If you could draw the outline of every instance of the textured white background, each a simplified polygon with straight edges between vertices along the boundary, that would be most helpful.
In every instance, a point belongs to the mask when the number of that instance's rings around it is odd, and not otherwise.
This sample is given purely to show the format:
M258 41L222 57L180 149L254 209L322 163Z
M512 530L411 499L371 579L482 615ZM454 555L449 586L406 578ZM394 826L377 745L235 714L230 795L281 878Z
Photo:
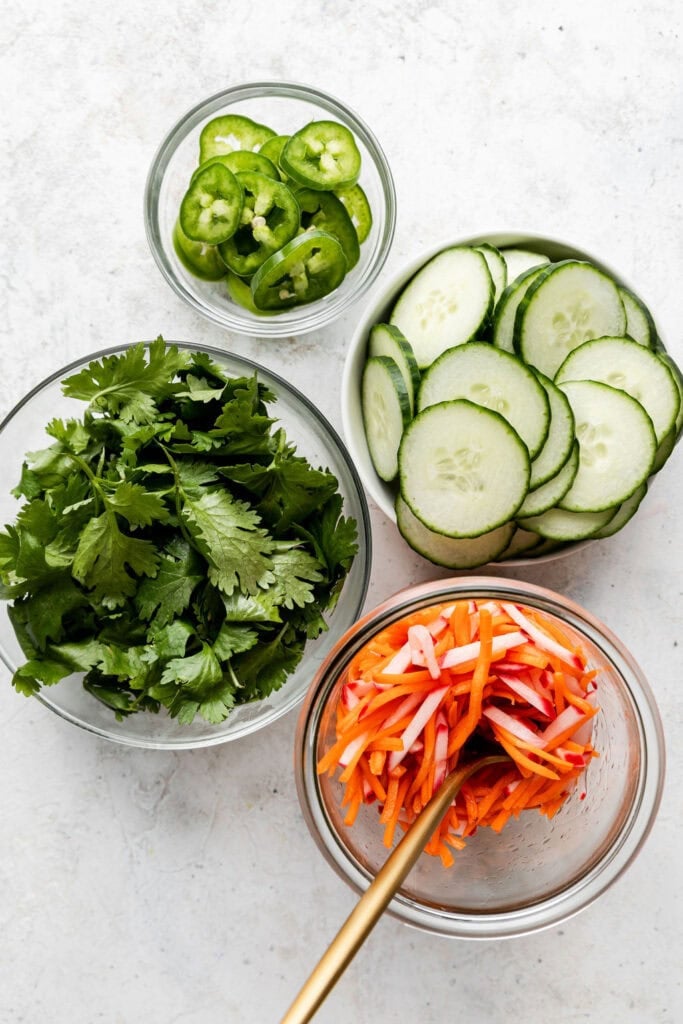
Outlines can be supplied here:
M360 113L379 137L394 172L399 204L397 233L387 272L439 238L513 227L554 234L596 252L638 285L678 360L683 362L683 288L681 6L674 0L655 0L649 5L581 0L563 4L428 0L270 3L226 0L89 0L4 0L0 26L2 219L0 233L0 411L3 415L26 390L68 361L102 347L161 334L223 346L266 362L312 396L339 427L337 381L356 313L325 332L275 343L230 336L191 313L164 283L146 247L141 199L148 165L163 135L189 106L226 86L266 76L308 82L336 94ZM1 1024L274 1024L354 901L319 855L299 814L291 772L294 713L265 733L222 748L181 754L130 751L86 735L17 696L3 677L0 698L0 1016ZM323 1024L463 1021L468 1023L675 1024L683 1020L681 898L682 676L683 450L677 450L635 520L618 536L574 557L525 574L582 602L625 639L651 681L663 713L669 748L668 778L659 820L639 859L612 890L582 915L547 933L503 943L449 942L406 929L390 919L382 921L317 1018ZM370 603L434 571L409 552L377 510L373 514L375 548Z

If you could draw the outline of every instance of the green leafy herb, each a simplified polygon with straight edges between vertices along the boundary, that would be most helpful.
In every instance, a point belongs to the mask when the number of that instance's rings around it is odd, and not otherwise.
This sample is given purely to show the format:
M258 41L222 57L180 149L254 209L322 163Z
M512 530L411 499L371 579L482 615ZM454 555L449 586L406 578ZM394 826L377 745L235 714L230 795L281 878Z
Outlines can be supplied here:
M357 549L356 523L344 518L336 477L299 456L270 411L277 398L254 376L230 378L207 355L181 350L158 339L150 346L139 345L95 361L63 382L64 394L88 403L81 419L54 420L45 427L51 443L44 449L27 455L14 495L25 500L14 522L0 532L0 597L10 601L9 616L26 659L12 680L17 691L28 696L81 672L85 689L119 718L141 711L165 711L187 724L198 714L213 724L222 721L236 705L263 698L283 684L302 658L305 643L326 628L325 614L333 609Z

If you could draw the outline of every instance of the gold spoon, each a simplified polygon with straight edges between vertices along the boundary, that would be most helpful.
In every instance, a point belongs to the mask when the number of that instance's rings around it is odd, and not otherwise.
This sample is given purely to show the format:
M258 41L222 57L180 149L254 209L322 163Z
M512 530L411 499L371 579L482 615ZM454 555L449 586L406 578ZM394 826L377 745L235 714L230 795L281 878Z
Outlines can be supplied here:
M389 856L332 941L282 1019L281 1024L307 1024L336 983L386 908L419 857L423 849L465 781L479 770L490 765L511 761L507 755L492 755L480 758L452 772L420 813Z

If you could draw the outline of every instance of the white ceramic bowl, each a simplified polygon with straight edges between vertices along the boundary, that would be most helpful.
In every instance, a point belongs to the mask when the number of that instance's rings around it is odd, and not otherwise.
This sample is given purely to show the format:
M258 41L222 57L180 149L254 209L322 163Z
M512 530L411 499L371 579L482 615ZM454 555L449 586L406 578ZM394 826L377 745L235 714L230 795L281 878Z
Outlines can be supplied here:
M549 256L552 261L571 259L587 260L610 275L617 282L635 290L622 276L598 257L569 242L528 232L491 232L469 237L444 239L423 251L402 267L380 288L375 290L369 303L358 322L347 352L342 381L341 404L343 432L349 453L368 493L375 503L390 520L396 521L394 504L397 491L395 486L380 479L373 466L366 440L361 407L361 382L370 330L377 323L386 322L401 291L418 270L440 251L453 246L475 246L487 242L497 247L511 247L529 249ZM497 564L505 566L533 565L556 558L584 547L593 541L583 541L566 545L533 558L510 559Z

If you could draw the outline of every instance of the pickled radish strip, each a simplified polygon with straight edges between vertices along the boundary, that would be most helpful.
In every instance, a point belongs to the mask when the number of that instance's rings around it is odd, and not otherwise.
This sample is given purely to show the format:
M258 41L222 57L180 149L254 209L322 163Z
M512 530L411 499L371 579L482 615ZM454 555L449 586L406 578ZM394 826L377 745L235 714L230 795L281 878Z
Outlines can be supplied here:
M318 763L318 772L339 773L347 822L350 827L362 805L377 805L386 845L391 847L398 832L407 829L450 772L483 752L507 752L512 762L485 767L467 781L424 850L451 866L454 854L480 826L499 831L510 818L532 808L551 818L559 810L596 753L592 744L592 720L599 710L595 702L596 672L587 670L587 659L573 637L554 619L514 603L470 600L423 609L395 622L374 636L354 657L339 688L335 738Z

